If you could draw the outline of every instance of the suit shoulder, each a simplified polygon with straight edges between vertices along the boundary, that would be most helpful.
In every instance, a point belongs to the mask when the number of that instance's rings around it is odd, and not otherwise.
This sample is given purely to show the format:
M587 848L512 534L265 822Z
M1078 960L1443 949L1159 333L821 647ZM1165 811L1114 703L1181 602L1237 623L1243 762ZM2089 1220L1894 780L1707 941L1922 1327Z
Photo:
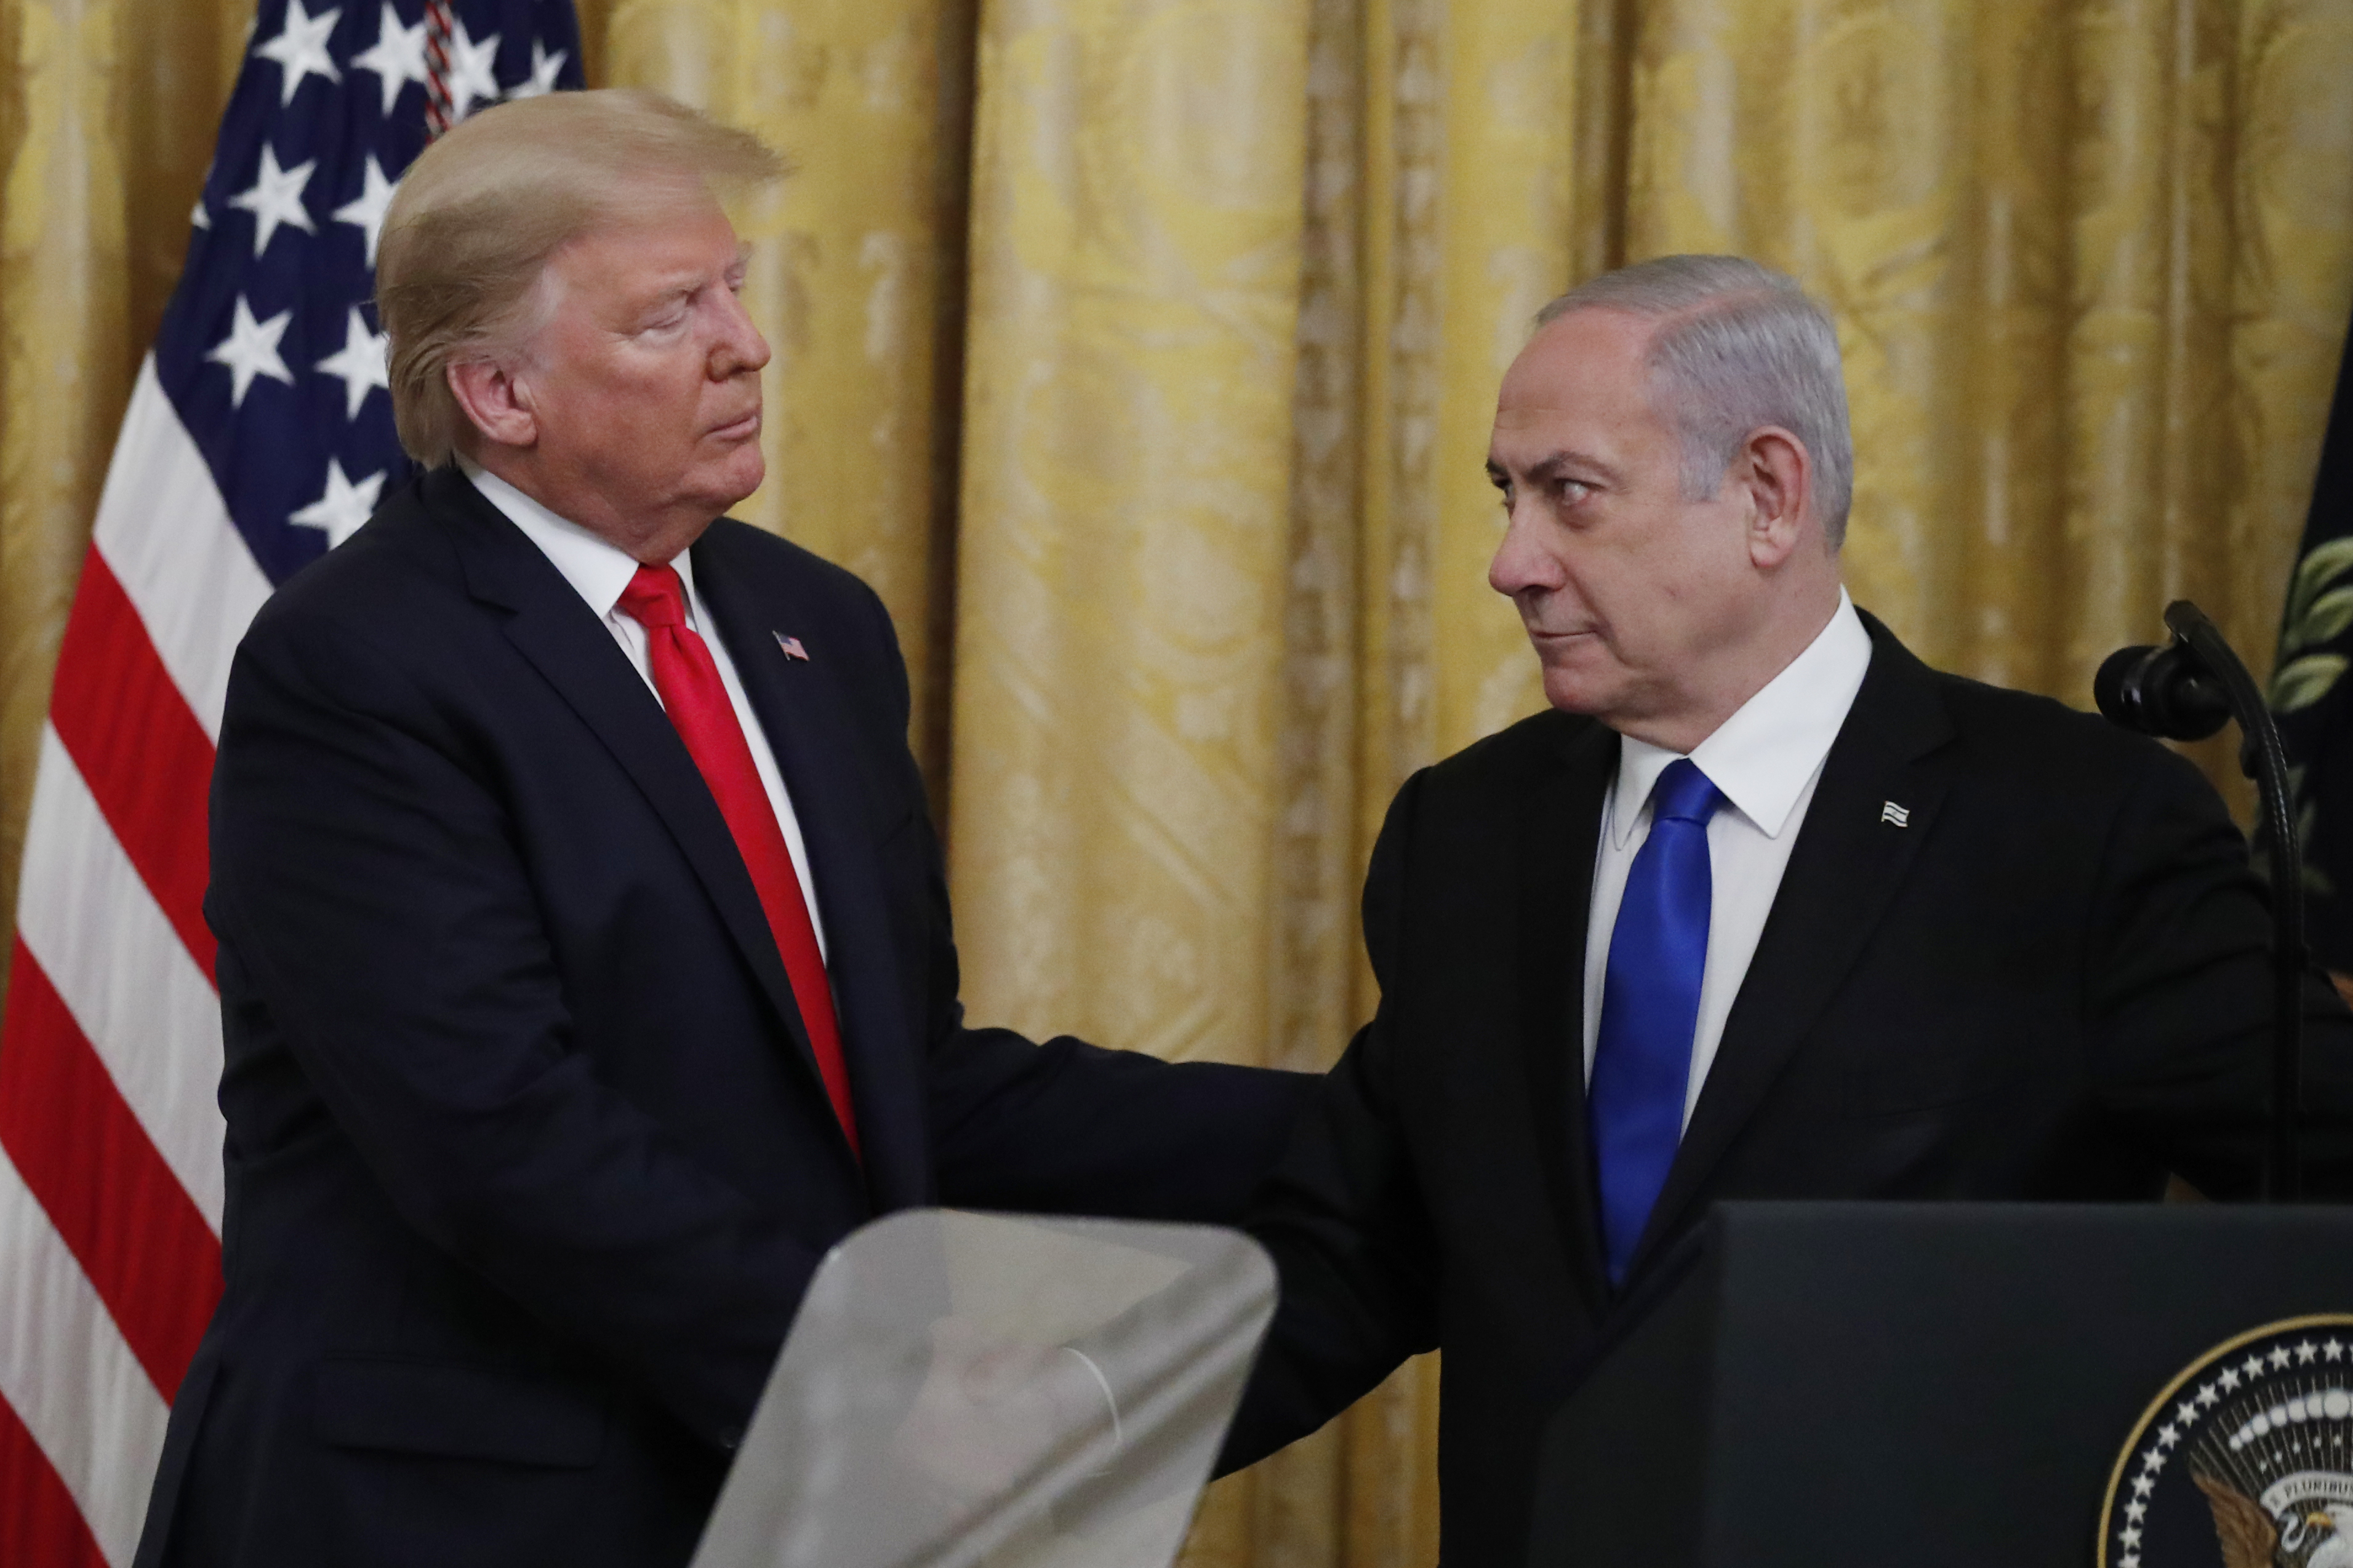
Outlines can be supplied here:
M870 656L895 661L901 658L895 625L881 597L860 576L800 544L737 520L723 518L714 522L694 547L699 583L709 592L711 581L721 578L792 621L781 629L807 638L812 631L833 638L845 637Z
M723 562L727 570L787 577L799 591L842 596L881 607L878 594L857 574L783 536L732 518L722 517L712 524L697 549Z
M386 500L371 521L343 543L298 570L272 593L248 630L248 641L285 635L299 626L322 622L364 632L414 622L426 607L463 591L463 574L452 542L435 523L413 480Z
M2164 820L2219 827L2230 824L2229 809L2211 781L2189 759L2150 739L2047 697L2008 689L1941 671L1930 675L1950 735L1942 750L1950 774L1975 801L2011 825L2043 823L2106 843L2123 824Z
M1605 727L1591 717L1548 709L1528 716L1454 752L1428 770L1433 778L1452 785L1507 782L1558 767L1565 753L1584 743L1609 737Z
M2156 770L2196 770L2190 763L2158 742L2047 696L1997 686L1945 671L1935 676L1955 729L1972 751L1989 758L2006 759L2023 772L2126 781Z

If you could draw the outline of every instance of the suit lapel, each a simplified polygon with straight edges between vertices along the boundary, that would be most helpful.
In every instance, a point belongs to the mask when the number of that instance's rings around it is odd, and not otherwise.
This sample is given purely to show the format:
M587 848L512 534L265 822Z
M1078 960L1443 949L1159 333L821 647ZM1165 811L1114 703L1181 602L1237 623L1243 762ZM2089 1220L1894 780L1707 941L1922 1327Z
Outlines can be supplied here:
M697 583L777 762L800 826L815 887L807 891L826 931L828 976L841 1032L870 1188L885 1205L921 1201L929 1181L920 1098L905 1089L923 1081L919 1043L906 1035L905 979L898 973L875 846L892 824L878 819L877 807L893 799L873 771L849 711L842 680L850 653L816 636L817 616L791 574L768 570L729 531L714 527L693 549ZM787 657L779 637L800 638L804 658Z
M1552 777L1529 805L1519 901L1522 1053L1535 1136L1573 1278L1590 1311L1598 1320L1609 1301L1586 1111L1582 1044L1585 941L1603 804L1618 764L1620 743L1617 735L1599 724L1583 724L1563 739L1559 749L1564 773Z
M546 558L453 468L427 476L426 495L451 528L470 590L479 600L511 611L505 635L596 735L642 792L702 885L822 1093L822 1083L777 949L738 848L702 777L662 708L610 635Z
M1766 1097L1774 1080L1844 981L1933 828L1948 780L1936 752L1952 733L1933 675L1874 619L1863 616L1873 643L1871 668L1830 753L1703 1089L1634 1260L1638 1269L1703 1194L1716 1166ZM1905 814L1900 825L1883 815L1891 804Z

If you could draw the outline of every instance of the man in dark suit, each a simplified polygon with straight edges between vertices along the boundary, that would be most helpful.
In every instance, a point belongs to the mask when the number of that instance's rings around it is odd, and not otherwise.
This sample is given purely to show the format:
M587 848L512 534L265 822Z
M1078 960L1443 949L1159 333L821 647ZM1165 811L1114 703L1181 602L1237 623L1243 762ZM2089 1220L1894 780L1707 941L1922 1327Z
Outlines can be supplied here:
M2185 760L2056 703L1932 671L1846 600L1837 565L1852 475L1836 338L1828 321L1789 279L1734 258L1668 258L1599 279L1553 305L1502 385L1489 465L1507 517L1490 581L1520 607L1553 708L1415 775L1394 802L1368 871L1363 917L1381 1004L1326 1082L1251 1222L1280 1264L1284 1300L1226 1458L1243 1463L1322 1424L1412 1353L1444 1347L1440 1462L1448 1568L1521 1568L1538 1434L1601 1325L1716 1198L2150 1199L2175 1172L2217 1197L2252 1190L2262 1144L2270 921L2242 840L2211 789ZM2316 1187L2346 1184L2348 1021L2316 983L2309 1106L2331 1131L2311 1164Z
M379 283L401 437L427 470L351 542L288 584L255 621L231 678L214 784L211 896L226 1034L226 1293L175 1405L139 1561L185 1564L647 1565L685 1563L812 1270L845 1233L885 1211L925 1204L1208 1220L1232 1218L1285 1138L1306 1079L1212 1065L1183 1066L964 1025L941 862L906 734L909 687L883 606L849 573L720 514L759 483L762 342L740 302L744 255L715 196L775 176L767 151L650 94L565 94L491 109L426 152L406 177L383 236Z

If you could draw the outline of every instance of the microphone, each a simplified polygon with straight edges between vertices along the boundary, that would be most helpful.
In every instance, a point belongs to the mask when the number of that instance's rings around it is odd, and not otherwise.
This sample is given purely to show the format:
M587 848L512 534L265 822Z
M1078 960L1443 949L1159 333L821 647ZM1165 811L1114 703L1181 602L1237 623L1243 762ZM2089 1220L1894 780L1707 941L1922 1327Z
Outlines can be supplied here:
M2109 656L2099 668L2094 682L2094 697L2100 714L2119 726L2158 738L2187 742L2203 740L2218 732L2232 716L2228 694L2185 642L2179 640L2163 645L2126 647Z
M2284 752L2276 725L2252 675L2208 617L2188 600L2168 604L2163 618L2173 637L2165 645L2127 647L2105 658L2095 676L2093 691L2099 712L2115 724L2147 735L2176 741L2203 740L2234 719L2242 731L2241 769L2259 785L2273 917L2273 1034L2270 1067L2269 1134L2263 1168L2263 1195L2274 1203L2300 1199L2299 1148L2302 1079L2302 998L2307 962L2302 895L2301 847Z

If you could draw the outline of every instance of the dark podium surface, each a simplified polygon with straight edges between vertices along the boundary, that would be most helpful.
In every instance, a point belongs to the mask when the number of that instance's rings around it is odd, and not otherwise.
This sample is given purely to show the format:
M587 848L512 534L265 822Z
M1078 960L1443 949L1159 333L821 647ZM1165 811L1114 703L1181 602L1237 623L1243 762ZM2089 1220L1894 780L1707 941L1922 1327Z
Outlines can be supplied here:
M2090 1568L2101 1507L2120 1451L2144 1411L2178 1374L2218 1343L2272 1321L2316 1313L2353 1313L2353 1208L2173 1205L2104 1206L1758 1203L1721 1205L1597 1361L1552 1423L1539 1457L1530 1568Z

